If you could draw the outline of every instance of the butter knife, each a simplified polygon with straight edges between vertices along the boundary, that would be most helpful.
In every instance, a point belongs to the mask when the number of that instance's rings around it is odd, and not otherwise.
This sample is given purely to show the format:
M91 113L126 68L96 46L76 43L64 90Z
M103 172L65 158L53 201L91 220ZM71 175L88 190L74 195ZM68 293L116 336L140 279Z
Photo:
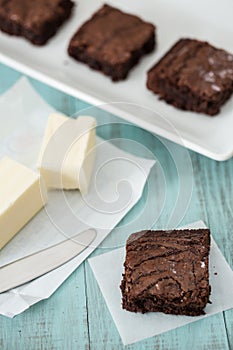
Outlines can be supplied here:
M0 268L0 293L2 293L26 283L55 269L74 258L88 247L93 242L97 234L95 229L89 229L53 246L5 265Z

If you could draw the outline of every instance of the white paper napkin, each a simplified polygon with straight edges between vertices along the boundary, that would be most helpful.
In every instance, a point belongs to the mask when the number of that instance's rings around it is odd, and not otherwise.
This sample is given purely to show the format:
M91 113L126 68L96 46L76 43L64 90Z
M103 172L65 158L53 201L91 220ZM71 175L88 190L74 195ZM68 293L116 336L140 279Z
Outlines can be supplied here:
M98 138L97 157L93 173L97 176L97 189L93 185L84 201L78 191L50 191L48 205L25 226L0 252L0 266L50 246L64 240L64 236L71 236L75 233L81 232L88 227L94 227L98 235L92 245L71 261L51 272L27 284L0 295L0 314L10 317L17 315L37 302L50 296L65 280L104 239L115 226L137 202L140 198L149 173L155 161L136 157L121 150L109 143ZM35 91L26 79L22 77L10 90L0 97L0 156L7 155L28 166L35 168L46 122L49 114L53 110ZM116 204L117 210L96 211L103 200ZM117 187L122 180L129 185L128 190L120 192L121 208L118 204ZM101 171L101 177L99 182L97 171Z
M211 236L210 261L209 267L210 272L211 298L212 304L208 304L205 311L207 315L195 317L168 315L161 313L150 313L142 314L129 312L121 308L121 292L119 287L121 282L123 270L123 265L125 258L125 247L114 250L108 253L97 256L88 260L110 312L118 330L124 345L127 345L139 341L196 321L233 307L233 300L232 296L233 286L233 272ZM189 228L206 228L205 224L201 221L186 226Z

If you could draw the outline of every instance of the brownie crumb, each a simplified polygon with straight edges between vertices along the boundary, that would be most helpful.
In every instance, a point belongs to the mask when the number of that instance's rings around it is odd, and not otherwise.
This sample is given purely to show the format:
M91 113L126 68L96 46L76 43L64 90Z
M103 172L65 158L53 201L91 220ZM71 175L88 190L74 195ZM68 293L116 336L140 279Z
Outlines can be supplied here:
M124 265L125 269L120 287L122 292L122 307L127 310L133 312L162 312L170 314L196 316L204 314L204 309L209 300L210 293L209 276L209 265L210 231L207 229L194 229L192 230L152 231L142 231L131 235L127 241L126 250L126 257Z
M188 39L181 39L168 51L164 57L149 70L147 80L147 87L154 93L159 95L160 99L164 100L168 103L178 108L207 114L212 116L218 114L222 105L229 99L233 91L233 55L221 49L216 48L208 43L196 40Z
M73 36L69 44L68 51L69 55L78 61L85 63L93 69L100 71L106 75L110 76L113 81L116 81L125 79L132 67L136 65L142 56L153 51L155 44L155 25L144 21L138 17L121 11L106 4L101 8L87 21L83 24Z
M21 36L25 38L35 45L44 45L57 31L62 24L70 17L74 4L72 0L38 0L34 1L30 0L0 0L0 29L10 35Z

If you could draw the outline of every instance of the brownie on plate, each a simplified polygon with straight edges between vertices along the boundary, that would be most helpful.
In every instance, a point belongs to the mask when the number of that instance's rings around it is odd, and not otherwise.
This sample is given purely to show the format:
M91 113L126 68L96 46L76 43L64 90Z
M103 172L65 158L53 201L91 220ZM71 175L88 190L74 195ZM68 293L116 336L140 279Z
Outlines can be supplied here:
M164 57L148 71L147 87L168 103L173 105L181 109L204 113L210 115L215 115L220 112L220 108L231 95L233 91L233 55L223 50L212 47L209 43L190 39L181 39L168 51Z
M0 29L8 34L21 36L27 39L35 45L44 45L49 38L53 36L64 21L70 16L74 3L70 0L35 0L37 1L29 0L0 0Z
M157 231L144 231L133 234L129 237L126 247L126 257L124 265L125 270L121 284L122 296L122 307L128 311L145 313L146 312L162 312L171 314L195 316L204 314L203 310L209 301L210 290L209 281L208 261L210 245L210 231L207 229L196 229L190 230Z
M143 21L139 17L125 13L117 9L105 4L102 8L97 11L91 18L81 26L71 39L68 49L68 54L77 60L85 63L92 68L101 72L111 77L113 81L121 80L126 78L129 71L139 60L144 55L152 51L155 45L155 29L154 25Z

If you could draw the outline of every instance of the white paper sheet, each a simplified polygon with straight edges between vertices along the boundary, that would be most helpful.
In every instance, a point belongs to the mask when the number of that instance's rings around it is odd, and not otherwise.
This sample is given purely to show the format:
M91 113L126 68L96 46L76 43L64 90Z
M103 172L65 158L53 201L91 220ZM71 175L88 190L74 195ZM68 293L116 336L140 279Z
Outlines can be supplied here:
M84 201L78 191L50 191L48 205L25 226L0 252L0 266L28 255L62 241L66 237L82 231L88 227L94 227L97 232L97 237L93 243L78 256L61 267L27 284L0 295L0 314L10 317L17 315L37 302L50 296L65 280L104 239L115 226L137 202L140 198L149 173L155 161L136 157L125 152L114 146L109 142L98 139L97 156L93 173L96 178L96 186L92 186ZM28 166L35 168L39 150L42 141L43 133L49 114L53 109L35 92L26 79L22 78L10 90L0 97L0 156L7 155ZM106 201L110 204L115 203L115 210L97 211L98 207ZM117 195L117 186L122 182L129 184L126 191L120 191L120 196ZM101 181L98 181L98 173L101 169Z
M88 260L110 312L118 330L124 346L159 334L199 320L225 310L233 308L233 300L232 296L233 286L233 272L213 239L211 237L210 260L209 266L210 274L211 298L212 304L208 304L205 311L207 315L195 317L168 315L161 313L150 313L142 314L129 312L121 308L121 292L119 287L122 279L123 265L125 258L125 248L120 248L104 254L92 258ZM187 228L202 228L206 227L202 221L187 225Z

